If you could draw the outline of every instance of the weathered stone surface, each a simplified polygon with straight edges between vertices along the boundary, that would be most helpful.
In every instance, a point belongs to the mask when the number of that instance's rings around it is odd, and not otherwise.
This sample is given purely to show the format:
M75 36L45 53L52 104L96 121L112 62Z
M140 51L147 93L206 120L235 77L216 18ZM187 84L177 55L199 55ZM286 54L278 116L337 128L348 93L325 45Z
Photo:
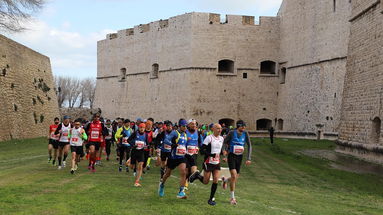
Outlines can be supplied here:
M55 92L50 62L49 58L9 39L1 35L0 36L0 119L0 141L16 138L29 138L43 136L47 136L49 127L55 117L59 117L57 98Z

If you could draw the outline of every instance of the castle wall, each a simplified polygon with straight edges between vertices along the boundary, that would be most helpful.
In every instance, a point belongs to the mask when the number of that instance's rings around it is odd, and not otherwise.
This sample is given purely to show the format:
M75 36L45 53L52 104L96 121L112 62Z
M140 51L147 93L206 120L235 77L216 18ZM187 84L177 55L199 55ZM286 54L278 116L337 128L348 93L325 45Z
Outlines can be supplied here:
M1 35L0 36L0 119L0 141L12 139L30 138L43 136L47 136L49 127L55 117L59 116L57 100L55 92L50 62L49 58L38 53Z
M338 142L339 150L362 157L366 159L383 163L382 153L383 151L383 140L382 135L381 122L374 124L374 119L382 119L383 115L382 110L383 57L383 6L382 2L378 0L372 1L352 0L351 30L351 34L349 46L349 53L347 63L347 72L345 78L345 83L341 119L340 133Z
M255 129L255 121L260 118L274 119L276 115L278 75L260 75L260 62L266 60L278 61L279 36L278 19L270 17L262 17L260 25L255 25L254 17L232 16L227 16L227 23L221 23L219 15L206 13L192 13L170 18L166 27L162 29L152 26L161 26L161 21L149 24L149 31L137 34L135 26L132 36L132 30L127 30L128 37L121 31L98 43L98 78L96 92L96 107L100 107L103 111L104 116L111 117L121 116L130 118L141 117L153 117L157 120L177 120L182 117L187 118L195 118L204 123L209 123L224 118L229 118L234 120L243 119L247 121L249 128ZM230 74L218 73L218 62L225 59L234 61L234 72ZM152 78L151 70L154 63L159 64L159 71L158 78ZM123 66L127 68L126 81L118 81L122 78L118 73ZM247 73L247 79L243 78L243 73Z
M282 5L278 14L280 21L280 33L281 37L280 50L280 68L286 68L286 79L284 83L279 85L278 108L278 119L283 119L283 130L291 132L317 132L318 128L317 125L323 125L322 132L329 134L337 134L339 125L340 108L342 99L344 75L346 70L347 48L349 33L349 24L348 20L351 12L349 1L334 1L325 1L327 2L311 0L306 1L296 0L285 0Z

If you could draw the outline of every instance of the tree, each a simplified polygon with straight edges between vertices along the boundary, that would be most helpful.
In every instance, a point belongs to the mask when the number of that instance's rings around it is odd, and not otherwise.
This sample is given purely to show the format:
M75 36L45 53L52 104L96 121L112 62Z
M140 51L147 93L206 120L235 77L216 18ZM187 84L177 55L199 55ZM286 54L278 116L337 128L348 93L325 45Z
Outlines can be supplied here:
M84 91L85 97L85 101L89 102L89 106L92 110L95 97L96 81L96 80L91 78L87 78L82 81L82 87Z
M56 91L58 102L58 104L60 108L63 107L63 106L65 102L68 98L69 90L69 78L67 77L56 76L55 75L54 80L56 87Z
M3 30L13 32L19 32L25 29L21 23L31 18L32 14L36 12L42 8L46 0L0 0L0 30Z

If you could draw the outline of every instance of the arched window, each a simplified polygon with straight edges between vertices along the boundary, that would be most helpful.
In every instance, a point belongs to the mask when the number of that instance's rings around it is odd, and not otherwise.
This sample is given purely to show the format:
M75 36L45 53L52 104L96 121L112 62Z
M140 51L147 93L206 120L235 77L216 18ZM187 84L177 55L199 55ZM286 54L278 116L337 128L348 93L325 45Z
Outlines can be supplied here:
M219 60L218 67L218 72L221 73L234 73L234 61L230 60L221 60L220 62Z
M283 131L283 121L284 123L283 119L278 119L277 122L277 129L281 131L282 129Z
M372 120L372 124L371 141L374 143L378 143L379 141L381 130L381 121L379 117L375 117L373 121Z
M260 73L263 74L275 74L276 66L276 62L272 61L263 61L262 63L261 61Z
M156 63L152 65L152 69L151 76L153 78L158 78L159 67L160 66Z
M284 66L282 69L281 67L280 78L280 84L285 84L286 74L286 69Z
M120 81L126 81L126 72L127 72L126 68L121 68L120 71Z
M223 125L222 124L224 123L226 127L233 126L234 126L234 120L229 118L223 118L225 119L221 119L219 120L219 124Z
M269 130L267 129L271 128L272 124L272 120L268 119L260 119L256 121L256 129L259 130Z

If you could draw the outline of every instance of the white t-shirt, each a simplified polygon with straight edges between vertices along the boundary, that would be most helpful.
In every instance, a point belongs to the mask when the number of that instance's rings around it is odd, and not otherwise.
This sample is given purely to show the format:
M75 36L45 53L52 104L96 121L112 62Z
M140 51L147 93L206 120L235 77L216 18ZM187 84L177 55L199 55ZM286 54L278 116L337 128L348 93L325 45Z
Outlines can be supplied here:
M220 157L221 149L223 144L224 138L221 136L216 137L212 134L208 136L205 139L203 143L204 145L208 145L211 144L211 154L216 154L216 156L214 157L209 157L206 161L206 163L212 164L216 165L220 163Z

